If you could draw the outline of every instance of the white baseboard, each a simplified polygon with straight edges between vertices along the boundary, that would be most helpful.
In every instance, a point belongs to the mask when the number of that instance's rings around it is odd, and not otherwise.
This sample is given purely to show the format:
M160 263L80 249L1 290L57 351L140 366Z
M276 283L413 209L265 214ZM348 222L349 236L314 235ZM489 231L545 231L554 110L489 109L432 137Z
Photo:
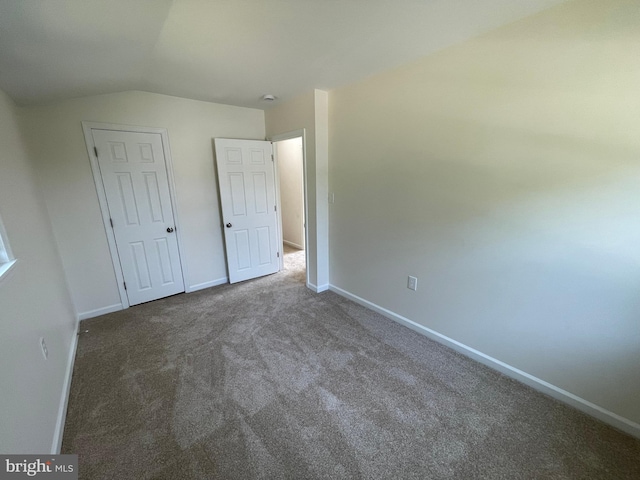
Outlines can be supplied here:
M59 454L61 449L68 404L72 380L72 377L76 354L78 341L78 329L79 325L78 324L71 340L71 342L68 357L67 367L65 375L56 423L51 450L51 454Z
M116 304L77 314L79 321L99 316L118 311L123 310L123 305L120 303Z
M304 248L303 246L287 240L283 240L283 242L284 244L300 250L304 250Z
M308 288L317 293L320 293L326 291L330 289L330 285L329 284L325 284L320 286L318 286L310 282L307 282L307 288Z
M200 290L220 285L228 283L228 277L223 277L218 279L211 281L198 284L190 286L186 292L187 293L191 293Z
M639 424L601 407L545 381L507 364L415 322L340 288L329 284L329 289L337 294L342 296L381 314L407 327L472 359L504 374L577 409L635 437L640 438L640 424Z

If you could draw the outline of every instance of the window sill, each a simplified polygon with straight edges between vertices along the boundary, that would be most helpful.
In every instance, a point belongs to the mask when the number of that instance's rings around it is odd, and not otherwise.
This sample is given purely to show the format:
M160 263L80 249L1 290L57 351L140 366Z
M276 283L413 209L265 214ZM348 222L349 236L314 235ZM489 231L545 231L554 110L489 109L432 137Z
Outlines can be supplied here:
M0 282L1 282L7 278L13 269L17 262L17 260L13 260L8 262L7 262L0 265Z

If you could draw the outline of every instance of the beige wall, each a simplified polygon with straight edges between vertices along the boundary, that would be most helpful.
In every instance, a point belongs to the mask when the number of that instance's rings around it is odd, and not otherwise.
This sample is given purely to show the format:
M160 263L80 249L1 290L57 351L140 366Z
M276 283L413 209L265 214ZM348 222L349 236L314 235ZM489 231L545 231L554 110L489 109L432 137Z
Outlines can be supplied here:
M15 108L11 100L0 90L0 212L14 256L19 260L13 270L0 281L0 435L0 453L46 453L51 451L72 342L75 336L76 320L50 224L34 173L19 131ZM41 354L40 337L45 339L49 353L48 361Z
M304 248L304 204L302 138L298 137L276 143L280 197L282 224L282 233L283 241L294 247Z
M308 262L308 277L311 287L320 291L328 289L329 280L328 247L328 95L325 91L315 90L265 111L266 134L268 138L300 129L305 129L306 186L308 218L306 220L308 245L306 245Z
M120 303L116 282L82 130L81 121L87 121L164 128L168 130L176 187L177 209L184 248L183 263L187 268L187 287L195 290L223 280L227 275L213 155L212 139L216 137L264 139L264 111L134 91L122 93L81 98L46 106L21 109L27 139L43 183L44 193L76 308L82 317L104 313Z
M403 67L330 92L330 188L336 195L330 212L331 276L332 284L543 380L636 423L640 423L640 132L640 47L640 12L635 1L574 1ZM417 293L406 289L408 274L419 277Z

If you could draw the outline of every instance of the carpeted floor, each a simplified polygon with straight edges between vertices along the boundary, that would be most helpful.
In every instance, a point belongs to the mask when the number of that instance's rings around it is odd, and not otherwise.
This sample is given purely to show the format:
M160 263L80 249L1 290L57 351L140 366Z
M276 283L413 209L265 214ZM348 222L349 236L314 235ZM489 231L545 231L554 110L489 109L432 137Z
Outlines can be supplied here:
M74 372L62 453L79 453L81 479L440 479L640 479L640 442L528 388L383 317L330 292L314 294L304 286L304 253L287 251L284 272L233 286L227 285L165 299L83 322Z

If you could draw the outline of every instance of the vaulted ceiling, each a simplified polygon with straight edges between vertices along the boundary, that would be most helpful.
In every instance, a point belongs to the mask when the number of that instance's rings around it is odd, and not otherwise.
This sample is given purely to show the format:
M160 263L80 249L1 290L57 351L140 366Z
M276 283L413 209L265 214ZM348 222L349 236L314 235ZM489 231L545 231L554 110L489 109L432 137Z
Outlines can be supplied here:
M261 98L264 93L274 94L281 101L314 88L329 89L356 81L381 71L401 65L560 3L566 0L0 0L0 87L20 104L39 104L66 98L130 90L140 90L221 103L258 108L269 107Z

